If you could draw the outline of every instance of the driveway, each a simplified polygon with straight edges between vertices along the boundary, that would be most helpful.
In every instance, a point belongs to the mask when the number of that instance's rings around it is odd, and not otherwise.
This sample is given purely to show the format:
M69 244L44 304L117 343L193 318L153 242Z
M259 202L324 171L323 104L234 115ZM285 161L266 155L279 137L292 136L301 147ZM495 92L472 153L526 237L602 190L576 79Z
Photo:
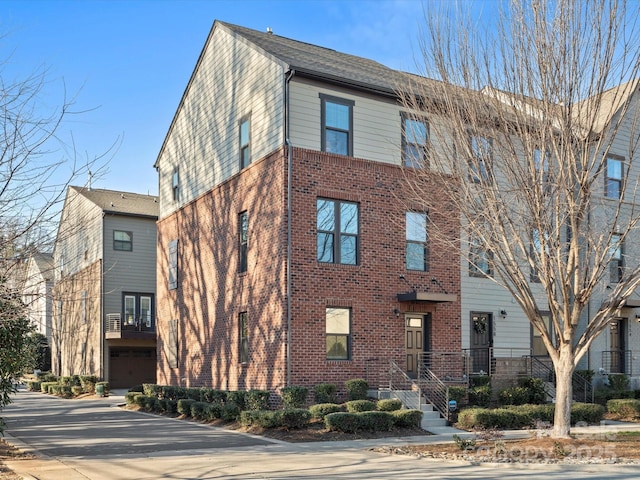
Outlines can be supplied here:
M37 393L20 392L2 413L8 424L8 441L23 449L35 451L37 459L8 461L7 465L27 480L68 480L243 479L289 479L322 480L333 478L352 480L413 480L466 479L485 480L499 478L503 480L626 479L640 479L640 466L596 465L523 465L519 464L481 465L407 456L376 453L369 448L381 444L401 445L413 442L445 441L447 436L399 438L342 442L326 442L290 444L195 423L120 409L116 407L114 398L65 400Z

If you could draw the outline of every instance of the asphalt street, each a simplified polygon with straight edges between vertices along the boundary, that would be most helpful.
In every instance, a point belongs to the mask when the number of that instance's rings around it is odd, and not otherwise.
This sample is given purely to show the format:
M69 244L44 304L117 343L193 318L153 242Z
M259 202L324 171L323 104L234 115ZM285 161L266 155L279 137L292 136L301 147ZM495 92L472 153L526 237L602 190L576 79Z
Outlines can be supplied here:
M536 479L640 479L640 465L573 465L473 464L374 452L371 446L450 441L451 435L361 440L346 442L287 443L191 422L121 409L116 405L123 401L122 397L65 400L38 393L20 392L2 413L8 424L7 441L36 455L34 459L7 461L7 465L27 480L232 479L294 479L317 480L331 478L354 480L390 479L396 480L485 479L523 480Z

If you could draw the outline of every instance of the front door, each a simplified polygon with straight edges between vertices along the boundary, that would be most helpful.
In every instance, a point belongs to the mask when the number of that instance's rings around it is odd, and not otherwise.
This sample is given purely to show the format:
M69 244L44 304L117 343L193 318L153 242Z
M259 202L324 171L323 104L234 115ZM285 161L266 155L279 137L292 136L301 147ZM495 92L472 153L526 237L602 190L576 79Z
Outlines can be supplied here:
M626 330L626 319L619 318L614 320L610 324L610 352L611 358L610 373L625 373L625 352L626 346L625 342Z
M421 354L429 349L429 341L430 315L414 314L407 314L405 317L406 343L406 364L407 374L414 379L418 374L418 368Z
M492 316L490 313L472 312L471 316L470 333L471 331L470 342L470 347L471 367L473 373L480 373L489 374L490 355L492 344Z

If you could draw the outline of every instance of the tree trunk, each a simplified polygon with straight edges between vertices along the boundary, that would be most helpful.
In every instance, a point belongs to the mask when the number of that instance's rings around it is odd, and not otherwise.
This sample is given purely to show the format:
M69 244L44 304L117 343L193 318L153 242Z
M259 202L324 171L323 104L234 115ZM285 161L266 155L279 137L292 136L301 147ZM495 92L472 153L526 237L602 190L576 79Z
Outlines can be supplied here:
M553 438L569 438L570 434L571 420L571 408L573 397L572 377L574 370L573 354L569 348L560 350L560 357L554 366L556 375L556 401L554 417Z

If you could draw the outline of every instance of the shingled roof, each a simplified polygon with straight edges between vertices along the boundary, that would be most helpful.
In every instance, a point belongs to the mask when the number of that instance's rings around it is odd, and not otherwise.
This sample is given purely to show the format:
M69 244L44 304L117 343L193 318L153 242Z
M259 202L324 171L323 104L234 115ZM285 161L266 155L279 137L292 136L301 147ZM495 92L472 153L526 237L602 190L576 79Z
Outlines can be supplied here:
M106 213L110 214L140 216L154 218L158 218L159 211L158 202L158 197L150 195L101 189L90 189L72 186L70 188L96 205Z

